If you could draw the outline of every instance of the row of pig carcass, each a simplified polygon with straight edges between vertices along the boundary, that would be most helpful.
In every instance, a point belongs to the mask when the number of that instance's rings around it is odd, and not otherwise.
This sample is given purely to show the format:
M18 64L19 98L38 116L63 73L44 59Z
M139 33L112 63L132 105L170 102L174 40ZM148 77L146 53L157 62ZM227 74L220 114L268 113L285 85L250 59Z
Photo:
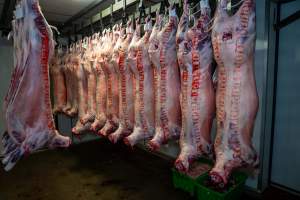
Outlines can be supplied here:
M93 131L110 139L114 143L122 139L127 145L133 146L142 140L150 139L149 146L153 151L158 149L172 139L180 139L181 152L178 157L175 164L176 168L182 171L188 171L191 162L201 156L212 156L213 150L211 135L211 129L215 114L217 119L217 134L215 145L216 164L210 174L212 179L215 183L227 183L232 170L246 164L254 165L257 161L257 156L251 142L253 128L258 105L258 101L253 70L253 58L255 35L255 9L253 0L245 0L238 13L230 18L224 11L225 1L220 1L215 16L213 25L211 25L210 9L207 4L201 2L201 13L199 17L194 17L193 26L189 27L191 18L188 14L186 2L179 24L175 9L170 7L168 16L157 14L154 26L150 17L145 18L144 33L142 37L141 32L141 25L137 19L133 30L133 22L129 21L126 26L116 25L110 30L104 31L102 35L96 34L73 45L63 57L59 52L53 61L51 69L54 86L54 113L61 112L74 117L78 112L78 122L71 132L78 134L87 131ZM215 92L212 76L213 71L212 67L213 53L218 65L217 80L217 92Z

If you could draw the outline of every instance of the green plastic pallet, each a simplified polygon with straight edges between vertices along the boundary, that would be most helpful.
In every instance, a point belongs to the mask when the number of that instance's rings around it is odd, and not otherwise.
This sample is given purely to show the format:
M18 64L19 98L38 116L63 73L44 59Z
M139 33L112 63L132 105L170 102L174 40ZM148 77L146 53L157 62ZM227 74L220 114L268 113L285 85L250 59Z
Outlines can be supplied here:
M208 174L209 173L205 173L195 179L194 179L185 174L178 172L176 169L172 168L173 182L173 184L176 189L180 189L188 193L192 196L196 195L195 194L196 189L196 185L199 179L200 179L204 176L207 176ZM211 165L213 165L213 162L204 158L202 158L196 161L197 162Z
M198 179L197 178L197 183L195 188L197 200L238 200L240 199L242 194L243 194L244 186L247 179L247 175L241 172L234 172L233 177L236 181L236 185L228 190L226 193L221 193L217 192L212 189L205 186L204 184L205 180L207 180L209 176L210 175L206 174Z

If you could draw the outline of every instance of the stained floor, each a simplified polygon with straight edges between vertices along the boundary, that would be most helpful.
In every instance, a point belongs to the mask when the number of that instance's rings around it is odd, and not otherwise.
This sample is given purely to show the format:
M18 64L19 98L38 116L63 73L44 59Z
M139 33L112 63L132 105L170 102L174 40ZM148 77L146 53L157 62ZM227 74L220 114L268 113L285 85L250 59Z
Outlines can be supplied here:
M11 172L7 173L0 169L0 200L166 200L170 199L175 200L188 200L192 199L189 195L173 188L171 180L171 170L172 162L150 154L138 149L133 150L129 149L122 145L113 145L104 140L100 140L75 146L67 150L56 150L40 152L20 161L17 165ZM273 199L272 195L263 199ZM251 200L244 195L243 200Z

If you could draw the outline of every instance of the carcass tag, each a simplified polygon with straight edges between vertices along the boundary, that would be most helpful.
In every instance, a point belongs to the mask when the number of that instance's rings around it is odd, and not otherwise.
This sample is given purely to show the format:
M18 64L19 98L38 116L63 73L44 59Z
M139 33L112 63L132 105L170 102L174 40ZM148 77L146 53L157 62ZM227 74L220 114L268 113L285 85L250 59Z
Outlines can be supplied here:
M202 9L209 8L209 4L208 1L200 1L200 6Z
M171 16L176 17L177 15L176 16L176 11L177 10L173 9L169 11L169 16Z
M147 31L152 29L152 27L151 23L146 23L144 26L144 30Z
M232 5L231 1L230 0L227 4L227 11L231 11Z
M19 4L18 6L17 4L16 9L14 12L16 19L20 19L24 17L24 13L23 10Z
M88 45L85 43L83 43L82 46L84 49L88 49L87 48Z
M58 54L60 55L63 54L63 51L60 47L58 50Z
M13 34L13 33L14 32L10 31L7 37L7 40L10 40Z
M133 33L133 29L131 27L127 27L129 28L126 28L126 33Z

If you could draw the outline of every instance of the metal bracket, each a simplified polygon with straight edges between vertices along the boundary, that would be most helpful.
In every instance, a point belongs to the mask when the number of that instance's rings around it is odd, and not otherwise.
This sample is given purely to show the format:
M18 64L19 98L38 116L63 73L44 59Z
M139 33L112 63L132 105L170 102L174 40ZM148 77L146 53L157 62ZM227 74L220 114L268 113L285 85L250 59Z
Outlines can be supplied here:
M92 34L94 34L94 29L93 22L93 18L91 16L90 21L90 26Z
M140 2L138 6L139 14L139 21L140 23L144 23L144 20L146 15L144 1L142 0L140 0Z
M279 30L285 27L299 19L300 19L300 10L297 11L291 15L282 20L278 23L274 25L274 29L277 30Z
M166 8L167 7L171 6L170 5L168 0L163 0L160 5L160 8L159 13L161 14L165 14Z
M295 1L297 0L270 0L275 3L283 4Z
M127 21L128 16L127 15L126 9L127 5L126 0L123 0L123 7L122 20L123 26L125 26Z
M102 15L102 11L100 11L100 28L101 32L102 32L104 28L103 25Z
M110 9L111 7L110 20L110 25L112 26L114 22L113 13L113 4L111 4Z

